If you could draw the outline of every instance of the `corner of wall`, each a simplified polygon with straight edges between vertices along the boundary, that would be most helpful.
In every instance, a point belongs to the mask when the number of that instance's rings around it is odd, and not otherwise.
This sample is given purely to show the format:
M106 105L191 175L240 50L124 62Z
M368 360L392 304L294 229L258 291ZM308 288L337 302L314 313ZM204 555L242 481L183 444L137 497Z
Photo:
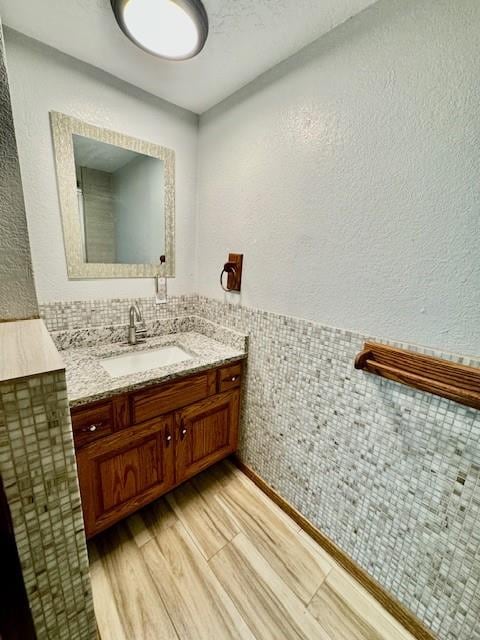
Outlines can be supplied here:
M2 223L2 232L0 236L0 321L6 321L38 317L38 308L33 273L22 185L8 81L2 25L0 20L0 125L1 129L0 144L0 156L2 160L0 170L0 216Z

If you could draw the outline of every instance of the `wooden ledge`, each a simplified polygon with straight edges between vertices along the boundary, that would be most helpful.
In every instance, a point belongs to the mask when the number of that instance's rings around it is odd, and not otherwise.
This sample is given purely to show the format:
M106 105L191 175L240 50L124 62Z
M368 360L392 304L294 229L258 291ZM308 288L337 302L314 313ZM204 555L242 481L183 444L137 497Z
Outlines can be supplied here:
M473 408L480 409L480 369L460 364L431 356L372 342L366 342L362 351L357 356L355 360L355 367L414 388L452 400Z

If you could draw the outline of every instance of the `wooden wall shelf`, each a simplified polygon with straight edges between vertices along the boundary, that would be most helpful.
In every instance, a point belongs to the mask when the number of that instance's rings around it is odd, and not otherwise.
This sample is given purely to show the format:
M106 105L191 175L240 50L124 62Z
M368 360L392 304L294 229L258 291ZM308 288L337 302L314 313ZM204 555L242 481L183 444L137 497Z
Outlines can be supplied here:
M405 384L411 387L450 399L473 408L480 409L480 369L459 364L446 360L372 342L366 342L362 351L357 356L355 360L355 369L362 369L391 380Z

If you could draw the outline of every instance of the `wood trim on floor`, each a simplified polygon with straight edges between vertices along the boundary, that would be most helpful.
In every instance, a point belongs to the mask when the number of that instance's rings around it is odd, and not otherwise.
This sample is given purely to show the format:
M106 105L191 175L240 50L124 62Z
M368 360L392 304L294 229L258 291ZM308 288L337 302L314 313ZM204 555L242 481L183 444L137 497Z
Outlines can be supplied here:
M399 602L362 568L332 541L264 481L259 475L246 465L234 454L230 458L234 465L242 472L293 520L339 564L371 594L381 605L388 612L408 631L419 640L435 640L435 636L428 630L418 618Z

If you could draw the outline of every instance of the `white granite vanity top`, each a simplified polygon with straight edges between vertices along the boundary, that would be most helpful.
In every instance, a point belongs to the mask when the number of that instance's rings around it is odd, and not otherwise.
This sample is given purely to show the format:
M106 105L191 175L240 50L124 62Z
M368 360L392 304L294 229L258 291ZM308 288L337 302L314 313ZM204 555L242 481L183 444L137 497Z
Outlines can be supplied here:
M246 342L231 346L196 331L187 331L178 333L148 337L145 342L132 346L124 342L108 343L66 348L60 352L65 365L69 401L71 407L103 399L112 395L145 387L192 374L204 370L237 361L246 357ZM193 357L185 361L119 377L111 377L101 364L101 359L160 347L168 345L176 345L188 352Z

